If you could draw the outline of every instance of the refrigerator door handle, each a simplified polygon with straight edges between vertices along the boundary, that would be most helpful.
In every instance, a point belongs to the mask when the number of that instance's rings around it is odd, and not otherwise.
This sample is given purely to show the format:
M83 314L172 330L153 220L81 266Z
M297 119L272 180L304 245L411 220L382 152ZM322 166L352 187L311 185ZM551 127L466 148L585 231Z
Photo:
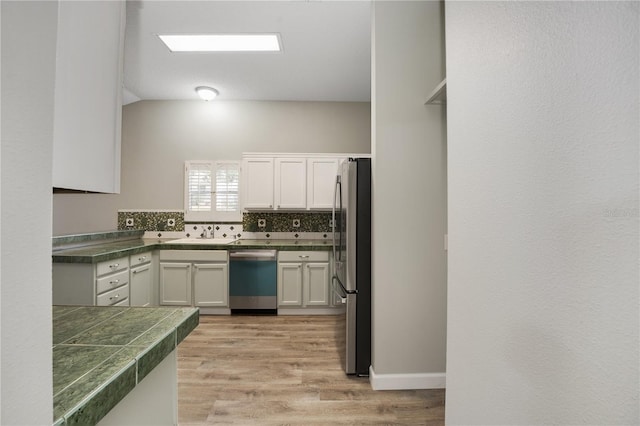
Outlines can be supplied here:
M347 290L337 276L333 276L332 279L332 286L334 290L340 297L344 298L348 297L346 296L352 294L356 294L359 292L356 290ZM337 285L335 284L337 281Z
M334 276L332 279L332 289L334 294L339 297L340 301L340 303L345 304L346 304L347 300L347 294L344 290L339 282L338 278ZM336 281L338 281L337 285Z
M337 225L336 216L336 211L338 208L338 196L340 196L340 204L339 208L341 209L342 196L341 195L341 179L340 175L336 175L336 182L334 188L334 201L332 211L332 222L333 226L332 235L333 255L334 261L337 260L336 237L336 229L338 229L338 232L341 232Z

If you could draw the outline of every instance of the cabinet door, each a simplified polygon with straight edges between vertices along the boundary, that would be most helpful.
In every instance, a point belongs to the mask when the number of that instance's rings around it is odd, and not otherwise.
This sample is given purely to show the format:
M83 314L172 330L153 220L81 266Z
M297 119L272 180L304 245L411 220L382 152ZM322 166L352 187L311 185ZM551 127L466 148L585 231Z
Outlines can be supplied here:
M110 193L120 193L122 92L126 6L124 1L81 2L65 1L59 3L56 60L52 182L54 187Z
M309 158L307 161L307 209L329 209L333 208L334 191L339 162L340 160L336 158Z
M242 180L244 189L242 203L245 208L250 209L254 208L261 209L272 209L274 198L274 179L273 168L274 166L272 158L244 158L242 168Z
M329 263L322 263L306 263L304 267L304 306L329 306Z
M195 306L210 307L228 307L228 269L227 264L193 264L193 271L194 299Z
M278 306L302 306L302 263L278 263Z
M191 305L192 301L191 292L191 263L160 263L160 305Z
M275 165L275 204L277 209L305 209L307 200L306 197L306 158L277 158Z
M152 274L151 265L152 264L148 263L143 265L132 268L129 282L130 290L130 302L131 306L147 306L151 305Z

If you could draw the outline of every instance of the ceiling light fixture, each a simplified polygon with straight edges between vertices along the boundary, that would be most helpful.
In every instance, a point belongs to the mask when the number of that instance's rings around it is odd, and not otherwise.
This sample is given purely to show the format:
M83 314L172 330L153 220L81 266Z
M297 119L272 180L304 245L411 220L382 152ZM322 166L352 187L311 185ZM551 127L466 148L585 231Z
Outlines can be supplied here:
M203 100L208 101L209 101L215 98L220 94L217 90L210 87L202 86L200 86L195 89L198 94Z
M157 35L172 52L272 52L281 50L279 37L278 34L210 34L206 35Z

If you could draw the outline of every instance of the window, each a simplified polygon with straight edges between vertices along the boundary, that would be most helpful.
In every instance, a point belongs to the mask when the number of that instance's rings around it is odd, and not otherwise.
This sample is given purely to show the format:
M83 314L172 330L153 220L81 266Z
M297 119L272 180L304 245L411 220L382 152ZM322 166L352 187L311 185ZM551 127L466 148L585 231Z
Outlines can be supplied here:
M185 166L185 221L240 221L241 217L239 196L240 186L240 162L236 161L186 161Z
M216 183L215 199L216 207L216 211L221 212L234 212L239 211L239 163L235 162L218 162L215 169Z
M211 174L211 163L193 163L187 166L187 184L188 204L186 210L193 212L207 212L211 211L211 197L213 192Z

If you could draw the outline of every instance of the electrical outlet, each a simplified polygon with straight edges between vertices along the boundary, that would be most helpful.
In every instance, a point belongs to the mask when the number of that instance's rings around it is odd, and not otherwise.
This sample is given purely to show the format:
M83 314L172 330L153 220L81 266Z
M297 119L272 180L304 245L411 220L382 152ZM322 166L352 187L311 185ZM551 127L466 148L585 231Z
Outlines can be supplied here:
M300 226L300 219L293 219L292 226L295 228L299 228Z
M258 227L261 228L265 228L266 226L266 219L258 219Z
M132 218L126 218L125 223L127 227L131 227L134 226L134 219Z
M174 227L175 225L175 220L174 218L171 218L167 219L167 226L170 227Z

